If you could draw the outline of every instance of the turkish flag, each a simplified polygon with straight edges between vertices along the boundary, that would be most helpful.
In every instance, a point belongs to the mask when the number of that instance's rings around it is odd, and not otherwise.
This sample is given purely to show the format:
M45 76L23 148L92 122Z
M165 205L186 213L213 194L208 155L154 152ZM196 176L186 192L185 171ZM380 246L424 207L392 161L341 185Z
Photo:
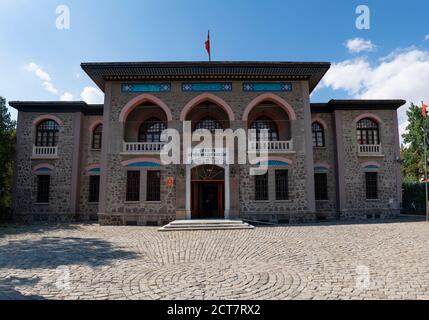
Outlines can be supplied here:
M427 116L427 112L428 106L426 104L422 103L422 115L425 119Z
M209 57L209 61L211 61L211 54L210 39L210 31L208 31L208 37L206 42L205 43L205 47L208 53Z

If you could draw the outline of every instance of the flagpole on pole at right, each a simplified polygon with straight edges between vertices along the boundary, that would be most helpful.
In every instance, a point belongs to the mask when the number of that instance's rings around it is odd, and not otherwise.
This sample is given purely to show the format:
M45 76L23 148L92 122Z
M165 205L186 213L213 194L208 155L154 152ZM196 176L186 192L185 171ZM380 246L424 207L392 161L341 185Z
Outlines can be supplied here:
M428 197L429 193L428 184L428 167L427 146L427 123L426 118L427 116L425 112L426 116L423 118L424 122L424 132L423 136L424 150L425 171L425 193L426 193L425 197L426 217L426 221L429 222L429 212ZM423 100L422 103L422 107L424 110L425 106Z

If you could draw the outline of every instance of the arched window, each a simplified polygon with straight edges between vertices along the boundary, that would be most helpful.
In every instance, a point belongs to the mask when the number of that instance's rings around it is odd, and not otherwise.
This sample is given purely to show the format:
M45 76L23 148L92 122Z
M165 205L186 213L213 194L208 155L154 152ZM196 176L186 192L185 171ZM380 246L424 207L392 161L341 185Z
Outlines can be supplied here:
M102 147L102 136L103 126L104 125L100 124L98 125L97 125L93 132L92 141L92 147L93 149L100 150Z
M325 147L325 133L323 128L318 122L314 122L312 125L312 131L313 147L316 148L321 147Z
M256 130L256 140L258 141L260 140L260 136L261 130L268 130L268 141L279 141L279 134L277 124L272 120L267 117L263 116L257 119L251 124L250 129Z
M214 133L216 129L217 130L222 130L224 129L220 122L212 117L208 116L206 117L205 117L196 123L194 130L199 130L204 129L208 130L212 133Z
M376 145L380 144L379 130L379 126L378 123L369 118L364 118L357 123L357 139L359 144L362 145Z
M42 122L37 126L36 133L36 146L43 147L50 147L57 146L58 140L59 126L55 121L51 120L47 120Z
M140 142L144 142L148 143L155 142L160 142L161 138L161 135L164 130L166 130L166 124L162 121L157 118L154 117L147 120L140 126L138 140Z

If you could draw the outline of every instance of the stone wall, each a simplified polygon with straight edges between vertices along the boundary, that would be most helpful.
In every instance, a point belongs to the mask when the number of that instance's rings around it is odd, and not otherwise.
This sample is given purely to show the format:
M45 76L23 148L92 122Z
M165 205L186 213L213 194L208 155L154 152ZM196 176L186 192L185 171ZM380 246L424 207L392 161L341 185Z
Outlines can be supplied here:
M138 93L125 93L121 91L121 83L116 82L106 85L111 87L111 94L106 97L108 104L105 108L104 123L108 122L108 129L105 133L108 143L107 149L103 151L103 165L106 169L104 192L108 195L105 199L100 216L105 217L104 222L111 218L113 224L124 222L118 216L127 216L131 214L165 216L158 219L170 218L177 207L178 214L183 215L183 208L185 208L186 196L180 189L177 195L173 192L164 193L166 204L156 206L144 204L144 200L137 204L125 204L126 170L121 164L124 160L129 160L130 156L121 155L125 129L123 123L118 122L121 111L128 102L139 95ZM277 92L275 93L289 103L295 112L298 119L290 123L294 147L294 153L286 155L280 155L292 160L293 164L290 181L291 201L276 204L268 207L272 214L284 214L289 219L292 211L299 215L313 211L314 199L309 198L308 186L313 177L313 168L309 168L308 164L312 157L308 150L309 139L305 128L311 123L308 99L308 85L304 82L293 82L293 92ZM173 120L168 126L180 128L180 115L184 107L194 98L202 94L197 92L182 92L181 82L172 82L171 92L150 93L161 100L171 109ZM250 102L261 94L256 92L242 92L242 82L233 82L233 92L217 92L212 94L222 99L232 108L236 120L230 124L232 128L243 127L242 119L244 110ZM257 203L249 196L248 192L253 186L253 179L245 174L247 167L238 172L239 179L230 178L240 187L238 194L240 203L236 209L233 204L237 202L232 194L231 205L232 215L238 215L242 210L248 216L259 212L263 208L267 209L267 206ZM163 171L171 171L166 174L175 175L173 168L164 168ZM184 181L180 177L178 181Z
M33 146L35 142L36 130L36 126L32 124L34 120L44 114L32 112L19 112L18 118L17 135L16 170L14 177L16 181L15 193L13 198L14 204L15 219L19 221L69 221L73 219L75 213L73 209L72 198L72 172L74 145L74 135L77 134L74 127L76 120L76 113L57 113L54 115L64 122L60 127L58 149L58 159L52 160L31 160ZM48 205L42 204L37 204L37 175L33 172L33 168L41 164L47 164L53 166L54 170L50 173L51 177L50 186L50 200Z
M147 162L159 163L159 155L146 156L125 154L122 149L127 124L119 122L119 116L125 105L140 94L121 92L121 82L107 83L104 116L85 116L77 112L56 112L55 114L63 123L60 127L58 148L59 158L50 160L31 160L36 128L32 121L43 114L38 112L19 112L17 132L17 146L14 203L16 220L29 221L69 221L73 219L90 220L98 217L102 224L121 225L160 225L175 219L186 217L186 170L184 165L153 167L129 167L124 162L143 158ZM269 167L269 201L255 201L254 177L249 175L250 165L231 165L231 217L270 222L306 222L321 218L333 219L339 217L344 219L357 218L362 219L395 216L399 211L401 199L400 169L398 161L399 154L396 111L390 110L371 110L374 116L381 119L380 126L382 157L364 157L358 154L355 118L369 111L361 110L338 110L328 113L310 113L307 82L293 82L293 91L274 93L290 104L296 115L296 120L288 121L287 127L293 142L293 151L270 156L287 160L289 165L285 167ZM217 92L212 94L222 99L233 109L235 120L229 124L232 129L245 128L248 124L242 121L244 110L252 100L263 93L242 92L242 82L233 82L233 92ZM173 119L168 125L181 130L180 116L183 109L191 100L202 93L181 91L181 82L173 82L171 92L151 94L162 100L171 110ZM32 169L39 164L52 165L50 201L49 205L36 204L37 188L37 176ZM365 193L365 163L379 163L379 200L367 200ZM328 177L328 201L314 201L314 166L326 165ZM141 195L139 203L126 203L126 182L127 170L141 170ZM148 170L161 170L161 202L146 202L146 175ZM279 201L275 199L275 169L289 169L289 201ZM98 166L101 170L100 203L89 203L89 168ZM321 120L325 126L326 148L311 148L311 132L310 127L312 118ZM92 128L95 123L103 121L103 150L92 150ZM167 176L175 178L175 185L171 188L166 185ZM258 115L263 113L263 108L259 108ZM134 139L136 125L132 129Z
M324 165L328 166L327 174L328 192L328 201L316 201L316 205L317 215L321 218L334 219L337 215L337 187L336 154L335 120L333 113L312 113L313 121L317 121L327 127L324 128L325 136L325 147L319 148L313 148L314 166Z
M80 159L79 178L79 207L78 211L80 220L96 220L98 212L98 203L89 203L89 182L91 173L87 172L90 166L100 166L101 154L101 150L96 150L92 149L92 130L95 124L103 120L102 116L84 116L81 130L80 149L81 155Z
M355 119L359 116L367 112L355 110L336 110L336 117L340 117L341 121L342 142L339 146L339 157L343 158L344 171L345 173L340 182L339 187L344 193L344 206L341 210L341 217L346 219L353 218L363 219L370 218L384 218L394 216L399 214L400 208L400 174L398 158L399 145L395 136L397 133L397 124L396 120L397 114L395 110L374 110L369 112L382 120L379 124L382 152L383 156L379 157L366 157L358 155L358 145L356 137L356 126ZM378 200L366 200L365 175L365 170L362 165L369 162L375 162L381 164L378 174Z

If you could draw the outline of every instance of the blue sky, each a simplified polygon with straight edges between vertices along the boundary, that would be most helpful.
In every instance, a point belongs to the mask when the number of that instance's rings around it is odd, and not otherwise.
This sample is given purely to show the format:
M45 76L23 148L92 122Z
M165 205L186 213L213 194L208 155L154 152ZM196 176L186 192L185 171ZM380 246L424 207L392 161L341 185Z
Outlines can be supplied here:
M429 36L428 11L429 1L393 1L295 0L291 1L199 0L121 0L65 0L61 1L45 0L0 0L0 95L9 100L57 100L61 97L80 101L83 90L87 87L85 98L95 101L100 98L93 89L94 85L80 69L80 62L97 61L158 61L207 60L204 46L207 30L211 29L213 60L311 61L329 61L335 64L327 80L312 95L313 103L336 98L360 98L364 97L399 98L416 101L429 98L429 94L423 85L429 88ZM56 30L56 7L61 4L68 5L71 15L71 30ZM370 8L371 18L370 30L358 30L355 25L357 5L365 4ZM352 52L345 44L352 39L361 52ZM48 79L53 89L49 90L41 84ZM403 111L399 122L405 123Z

